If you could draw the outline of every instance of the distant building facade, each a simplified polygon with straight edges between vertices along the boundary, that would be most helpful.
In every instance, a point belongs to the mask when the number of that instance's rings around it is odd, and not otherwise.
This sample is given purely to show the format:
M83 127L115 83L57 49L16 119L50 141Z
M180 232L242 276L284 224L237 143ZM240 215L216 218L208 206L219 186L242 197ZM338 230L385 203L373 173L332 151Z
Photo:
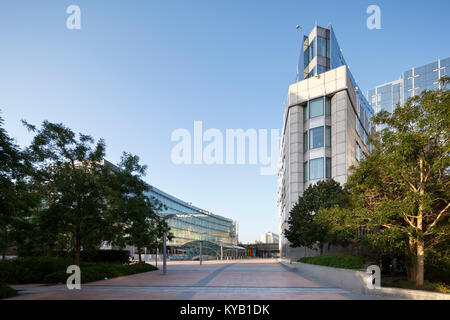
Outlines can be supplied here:
M440 59L419 67L415 67L403 72L399 79L389 82L381 84L372 89L368 90L367 95L368 101L369 103L376 113L382 110L392 113L395 108L398 104L403 105L409 98L419 94L424 90L433 90L438 89L442 86L439 81L443 76L450 76L450 57L444 59Z

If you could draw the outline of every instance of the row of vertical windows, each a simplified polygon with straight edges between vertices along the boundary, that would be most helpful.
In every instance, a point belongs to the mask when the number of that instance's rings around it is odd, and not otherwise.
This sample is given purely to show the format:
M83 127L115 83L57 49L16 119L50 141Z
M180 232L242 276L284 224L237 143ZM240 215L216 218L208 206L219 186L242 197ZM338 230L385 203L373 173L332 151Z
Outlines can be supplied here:
M323 179L324 177L324 158L317 158L315 159L311 159L308 163L308 161L304 162L303 167L303 178L304 182L311 180ZM331 178L331 158L325 158L325 177L327 178Z

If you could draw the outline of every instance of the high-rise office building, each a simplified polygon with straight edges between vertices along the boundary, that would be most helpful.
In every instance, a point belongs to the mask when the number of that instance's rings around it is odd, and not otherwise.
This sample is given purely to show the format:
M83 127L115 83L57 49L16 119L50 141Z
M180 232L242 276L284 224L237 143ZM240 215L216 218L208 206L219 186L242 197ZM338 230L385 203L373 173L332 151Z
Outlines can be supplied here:
M324 28L316 26L308 36L304 36L302 46L302 70L299 76L300 80L290 85L284 114L280 153L278 201L279 215L279 240L280 252L282 256L298 257L307 253L305 248L290 248L288 240L284 237L283 232L287 226L290 211L308 186L324 179L332 178L343 184L347 181L350 166L355 165L372 150L367 141L373 129L370 119L374 112L355 81L343 57L332 27Z
M263 234L262 235L261 233L259 242L265 244L270 244L277 243L279 242L279 238L278 234L276 234L272 232L268 232Z
M376 113L382 110L392 112L398 104L402 105L412 96L417 95L425 89L430 90L439 89L441 85L439 79L445 76L450 76L450 56L449 58L441 59L419 67L412 68L403 72L400 78L394 81L381 84L367 92L368 102L375 111Z

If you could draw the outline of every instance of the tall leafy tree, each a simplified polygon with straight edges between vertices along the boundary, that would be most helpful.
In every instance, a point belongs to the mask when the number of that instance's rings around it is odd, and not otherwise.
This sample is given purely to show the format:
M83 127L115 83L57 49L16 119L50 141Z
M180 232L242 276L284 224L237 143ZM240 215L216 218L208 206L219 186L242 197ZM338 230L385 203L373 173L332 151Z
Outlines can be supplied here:
M77 135L70 129L62 124L52 123L45 120L40 129L23 121L27 128L36 133L29 148L29 153L34 155L38 174L45 197L45 209L40 212L39 220L42 228L53 234L49 239L55 245L62 244L62 248L69 248L73 250L75 263L79 266L81 249L87 249L97 246L103 241L109 239L113 233L114 222L108 210L106 201L109 190L111 171L109 167L102 165L105 154L105 143L101 138L96 144L93 138L81 133Z
M24 227L28 224L27 219L31 214L31 210L37 204L38 199L33 191L31 177L33 168L25 152L18 147L3 127L3 120L0 116L0 238L2 255L5 259L6 251L11 244L20 239Z
M293 247L305 247L312 248L318 243L321 255L323 252L323 248L326 243L331 243L336 242L336 238L331 235L329 228L322 220L318 220L316 214L322 209L327 209L336 206L345 206L348 201L348 194L339 183L331 179L330 180L322 181L308 187L295 205L290 212L290 216L288 220L288 228L284 231L285 235Z
M423 92L419 95L409 99L404 106L397 106L393 113L381 112L374 118L374 122L385 126L379 134L373 137L374 151L367 159L361 162L350 178L347 186L354 198L353 210L349 211L348 225L356 225L366 230L371 235L382 237L386 240L395 239L404 249L407 259L408 274L410 279L415 279L418 286L422 285L424 280L424 261L426 252L449 244L450 230L449 222L450 192L449 168L450 164L450 92L446 88L448 78L443 80L443 89ZM384 247L389 242L381 241L378 245L372 240L372 245Z
M115 190L110 198L111 209L115 212L115 219L120 226L122 237L118 239L118 243L130 245L137 247L139 256L139 262L142 262L141 251L144 248L154 246L162 236L163 228L167 228L166 222L161 219L157 213L162 208L162 204L149 196L150 187L143 179L146 173L147 166L139 164L139 157L128 153L123 153L119 167L119 171L115 171L116 179L116 183L113 189Z

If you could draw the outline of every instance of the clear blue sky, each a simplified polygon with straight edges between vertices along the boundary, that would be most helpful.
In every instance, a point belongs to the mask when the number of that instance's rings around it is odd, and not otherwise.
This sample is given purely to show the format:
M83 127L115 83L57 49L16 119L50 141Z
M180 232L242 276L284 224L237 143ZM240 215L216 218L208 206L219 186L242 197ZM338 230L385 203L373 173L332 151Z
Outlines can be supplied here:
M323 26L332 23L341 47L355 77L364 92L382 82L397 79L404 70L450 55L448 16L450 1L252 1L166 1L70 0L36 1L2 0L0 4L0 105L6 128L19 144L26 145L31 137L20 124L21 118L37 125L46 119L55 122L62 122L76 131L106 139L108 160L117 163L123 150L139 155L149 167L147 181L165 191L212 212L239 220L241 241L257 240L259 234L269 231L278 232L277 193L277 176L260 176L258 166L183 165L175 166L170 159L170 152L175 143L170 141L171 132L179 127L192 130L193 120L202 120L204 128L256 128L282 128L283 104L289 84L295 79L298 53L298 34L295 26L300 23L308 34L316 21ZM382 30L366 29L366 9L372 3L381 7ZM70 31L66 27L66 9L71 3L81 7L81 30Z

